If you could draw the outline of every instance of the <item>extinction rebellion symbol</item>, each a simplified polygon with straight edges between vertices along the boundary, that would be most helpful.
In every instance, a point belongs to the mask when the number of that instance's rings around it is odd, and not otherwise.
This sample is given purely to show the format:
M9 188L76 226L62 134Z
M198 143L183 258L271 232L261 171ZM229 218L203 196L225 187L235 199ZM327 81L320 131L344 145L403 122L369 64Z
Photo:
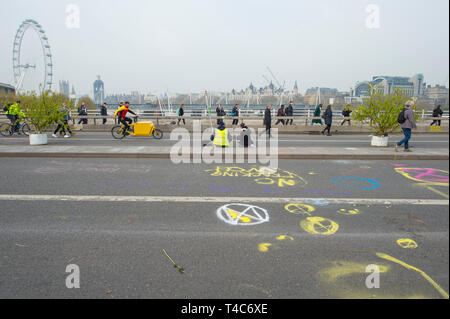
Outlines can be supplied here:
M245 204L236 203L232 203L223 206L218 209L216 213L218 218L229 224L234 225L242 225L244 226L260 224L269 221L269 216L267 210L263 208L256 206Z

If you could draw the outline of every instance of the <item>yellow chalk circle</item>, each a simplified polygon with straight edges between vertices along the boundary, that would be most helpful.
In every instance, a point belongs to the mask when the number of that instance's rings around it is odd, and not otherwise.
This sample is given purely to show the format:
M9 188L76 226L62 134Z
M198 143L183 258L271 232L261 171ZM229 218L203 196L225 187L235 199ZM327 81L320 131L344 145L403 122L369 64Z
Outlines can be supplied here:
M315 209L313 206L305 204L299 203L289 203L283 208L289 212L295 214L306 214L310 216L311 215L310 213L316 210Z
M266 252L270 249L268 248L273 244L269 243L260 243L258 246L258 250L261 252Z
M335 233L336 233L339 228L339 225L335 222L329 219L321 217L307 217L307 218L303 220L300 222L300 226L307 232L312 233L310 234L327 235L331 235Z
M418 247L418 245L414 240L407 238L401 238L397 240L397 243L400 247L405 248L409 248L413 249Z

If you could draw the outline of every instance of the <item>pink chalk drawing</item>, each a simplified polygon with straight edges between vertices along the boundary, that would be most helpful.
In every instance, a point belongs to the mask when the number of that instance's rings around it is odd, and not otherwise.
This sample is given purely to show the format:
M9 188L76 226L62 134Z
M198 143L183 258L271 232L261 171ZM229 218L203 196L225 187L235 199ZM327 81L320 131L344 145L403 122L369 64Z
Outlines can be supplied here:
M407 178L420 182L428 183L432 183L449 184L449 179L448 172L443 170L428 168L410 168L398 167L394 169L402 175Z

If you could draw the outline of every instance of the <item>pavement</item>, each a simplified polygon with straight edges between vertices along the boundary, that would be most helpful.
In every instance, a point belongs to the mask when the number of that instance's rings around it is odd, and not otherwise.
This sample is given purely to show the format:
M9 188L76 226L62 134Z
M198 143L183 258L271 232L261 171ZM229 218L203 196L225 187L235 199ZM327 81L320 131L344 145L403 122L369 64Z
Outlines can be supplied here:
M333 136L285 135L280 135L278 139L278 159L375 159L448 160L449 156L448 152L449 142L448 135L441 135L415 134L410 142L412 152L406 153L401 150L396 153L393 148L393 143L403 138L399 135L391 135L390 147L370 147L370 136L366 135ZM172 141L167 133L162 140L156 140L151 137L128 137L123 140L116 140L106 133L79 133L75 137L67 139L49 137L48 145L40 146L29 146L27 137L14 136L0 139L0 157L41 157L92 158L170 158L171 147L179 141L175 137ZM193 146L189 156L193 157L202 152L203 142L199 140L191 141Z
M264 175L257 174L258 164L174 164L164 159L63 158L2 158L0 193L0 298L187 298L256 299L288 298L449 298L449 266L448 161L358 160L280 160L279 171ZM78 265L80 272L80 289L67 289L67 265ZM373 265L379 268L380 288L367 288L366 283ZM180 273L172 261L185 270Z

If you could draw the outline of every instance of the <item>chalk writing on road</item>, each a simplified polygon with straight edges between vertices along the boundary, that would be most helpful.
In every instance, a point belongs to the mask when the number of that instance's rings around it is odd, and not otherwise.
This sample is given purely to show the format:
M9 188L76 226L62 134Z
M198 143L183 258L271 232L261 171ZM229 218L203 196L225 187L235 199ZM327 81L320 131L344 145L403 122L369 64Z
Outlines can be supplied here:
M263 185L272 185L280 187L293 186L300 185L298 186L303 186L307 184L307 181L297 174L290 171L278 169L273 169L265 167L259 168L254 167L249 169L245 169L240 167L232 166L216 166L216 169L208 169L204 171L211 174L209 176L222 177L236 177L253 178L256 183Z

